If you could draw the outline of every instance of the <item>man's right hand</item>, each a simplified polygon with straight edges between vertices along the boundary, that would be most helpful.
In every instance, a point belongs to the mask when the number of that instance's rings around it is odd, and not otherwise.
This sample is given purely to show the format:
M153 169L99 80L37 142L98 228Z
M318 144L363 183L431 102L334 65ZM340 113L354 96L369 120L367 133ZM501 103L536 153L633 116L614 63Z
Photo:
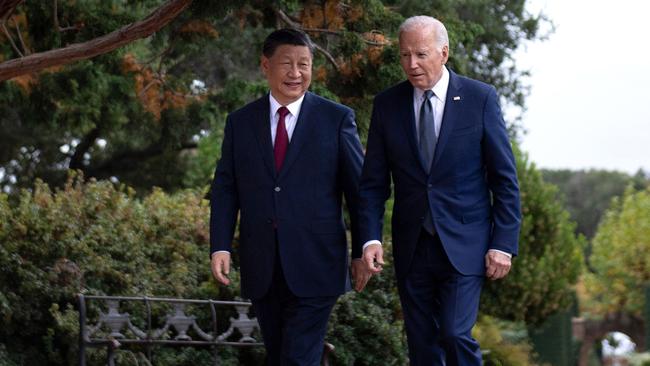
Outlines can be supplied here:
M211 267L212 273L215 279L219 282L225 285L229 285L230 281L228 276L230 269L230 253L226 252L216 252L212 254L211 263Z
M370 244L364 249L362 258L366 266L367 270L374 274L376 274L382 271L382 266L384 265L383 256L383 250L381 244Z

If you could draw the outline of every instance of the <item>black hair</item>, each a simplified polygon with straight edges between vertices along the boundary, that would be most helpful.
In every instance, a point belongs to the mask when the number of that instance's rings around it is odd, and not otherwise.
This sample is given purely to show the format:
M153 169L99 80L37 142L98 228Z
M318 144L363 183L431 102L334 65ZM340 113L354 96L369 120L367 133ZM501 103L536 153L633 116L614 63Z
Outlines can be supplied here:
M284 45L305 46L309 48L311 54L313 55L314 50L314 46L311 40L307 34L301 31L294 29L283 28L273 32L267 36L263 44L262 52L265 57L270 58L279 46Z

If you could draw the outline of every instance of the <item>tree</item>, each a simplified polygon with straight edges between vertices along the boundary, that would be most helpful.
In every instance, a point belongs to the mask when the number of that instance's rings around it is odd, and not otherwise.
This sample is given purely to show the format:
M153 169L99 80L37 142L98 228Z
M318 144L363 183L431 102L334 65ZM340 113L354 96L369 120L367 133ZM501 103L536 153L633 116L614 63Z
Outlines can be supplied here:
M583 343L582 353L587 354L594 341L604 338L607 333L614 331L623 331L634 339L639 349L644 349L645 331L644 326L644 311L647 307L646 290L650 283L650 188L637 192L631 185L624 193L622 197L614 199L610 207L605 214L593 240L593 250L590 261L593 271L585 274L585 290L582 297L583 314L587 318L585 323L587 339Z
M167 28L148 39L137 42L111 53L36 74L28 74L0 84L3 142L0 152L0 179L5 187L29 187L36 176L56 185L63 185L67 168L84 170L86 175L104 179L121 177L123 181L139 181L138 187L150 189L154 185L170 188L181 186L183 170L188 157L186 152L196 148L198 135L214 118L211 113L212 103L200 103L205 97L190 90L188 84L166 74L183 57L185 41L194 38L194 48L212 38L215 31L212 27L184 14ZM16 24L23 23L25 43L33 50L50 49L62 44L92 42L96 34L106 34L125 23L134 22L138 27L128 29L126 38L137 36L140 25L159 24L158 12L162 10L179 10L179 2L168 2L140 24L136 22L147 14L152 6L158 6L160 1L117 4L111 2L87 2L69 3L59 9L56 19L62 24L74 24L65 31L53 33L50 26L53 17L51 3L28 2L17 8L12 20ZM5 55L14 51L3 43ZM163 14L161 19L168 19L169 14Z
M647 186L648 182L641 170L634 177L622 172L601 170L581 170L577 171L565 170L542 170L543 179L559 187L559 197L564 203L572 218L577 223L576 232L584 235L589 239L593 238L601 218L614 197L621 196L627 187L632 184L638 189L642 189Z
M583 268L583 255L584 239L574 233L574 225L562 205L556 198L557 188L543 181L540 171L528 159L526 155L515 149L518 176L521 194L521 204L523 217L519 241L519 256L514 258L512 270L503 281L488 282L483 293L481 308L482 312L506 319L525 322L531 325L537 325L556 312L567 309L571 305L576 284Z
M258 69L258 49L265 34L277 27L296 27L307 31L317 44L313 90L355 107L362 135L368 129L370 101L378 91L403 78L397 59L395 32L404 17L420 12L433 14L448 23L451 37L451 67L470 76L495 83L507 102L522 106L525 92L519 81L521 73L507 64L511 53L522 40L537 38L538 23L544 18L524 12L525 0L494 2L411 1L401 4L391 1L367 0L333 1L221 1L195 0L189 8L152 36L88 60L46 69L41 73L23 75L0 84L0 139L0 183L5 191L30 186L36 176L55 186L63 186L67 168L80 169L86 176L123 182L145 192L155 185L171 190L208 182L212 171L195 160L216 162L215 156L201 157L208 149L197 149L205 138L214 144L214 135L222 129L224 114L263 94L266 90ZM143 2L61 2L55 12L54 3L26 1L16 7L7 20L13 39L22 38L26 48L37 54L49 50L64 49L66 44L83 44L131 23L136 23L162 4L162 0L148 0ZM7 36L0 35L6 42L0 43L0 60L18 57ZM51 31L55 20L62 31ZM127 33L124 37L133 38L135 34Z

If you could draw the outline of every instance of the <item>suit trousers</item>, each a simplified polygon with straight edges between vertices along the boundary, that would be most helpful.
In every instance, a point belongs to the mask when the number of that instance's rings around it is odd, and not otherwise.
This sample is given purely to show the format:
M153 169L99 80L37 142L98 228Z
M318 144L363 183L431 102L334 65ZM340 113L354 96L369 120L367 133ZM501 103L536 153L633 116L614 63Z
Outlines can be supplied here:
M404 278L398 281L398 287L403 310L409 353L410 364L417 366L454 366L458 365L471 366L482 364L481 353L478 342L470 335L477 318L481 291L485 276L466 276L459 273L449 261L438 235L431 235L423 229L420 235L413 260L408 273Z
M299 297L294 295L289 288L283 273L282 266L278 253L276 251L273 279L269 290L261 299L252 299L253 308L259 322L266 350L266 366L318 366L321 361L328 319L338 296L308 297Z

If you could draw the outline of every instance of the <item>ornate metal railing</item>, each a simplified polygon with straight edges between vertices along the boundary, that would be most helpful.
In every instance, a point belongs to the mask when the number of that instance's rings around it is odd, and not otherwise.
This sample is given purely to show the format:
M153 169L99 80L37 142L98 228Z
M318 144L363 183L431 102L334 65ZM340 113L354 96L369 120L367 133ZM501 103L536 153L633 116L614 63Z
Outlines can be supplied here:
M115 366L116 350L131 345L145 345L148 360L152 361L152 351L154 346L178 346L211 347L213 354L213 365L219 365L218 348L222 346L250 347L264 344L253 337L254 333L261 338L257 319L249 317L250 302L240 301L222 301L150 297L96 296L79 294L79 322L80 326L79 347L79 366L86 366L86 351L88 347L100 348L106 347L107 366ZM209 307L210 321L209 329L200 327L196 316L186 314L187 305ZM230 317L228 327L219 333L217 307L222 310L235 308L236 317ZM140 316L133 316L126 312L120 312L121 305L144 304L144 314ZM329 366L328 355L335 350L333 345L325 342L322 360L322 366ZM87 313L89 301L102 303L99 308L95 307L94 323L90 324ZM170 307L163 315L153 316L152 303ZM162 309L156 309L155 314L160 314Z
M93 296L79 294L80 349L79 366L86 366L86 348L91 347L107 347L107 365L115 366L115 351L126 345L144 345L147 349L147 357L151 360L153 346L162 345L187 346L208 346L213 348L214 365L218 365L218 346L260 346L264 344L253 338L253 332L259 328L256 318L250 318L248 314L251 303L240 301L222 301L143 297L105 296ZM208 307L211 315L210 329L204 329L198 324L195 316L186 314L187 305L195 305ZM234 307L238 317L229 319L229 327L219 335L217 328L217 307ZM126 303L144 303L144 319L137 319L142 326L138 327L130 314L120 311L120 305ZM100 310L94 324L88 324L87 311L87 304L89 300L102 302L107 311ZM157 323L152 322L152 306L155 302L171 306L171 311L159 318ZM159 324L155 329L153 324Z

